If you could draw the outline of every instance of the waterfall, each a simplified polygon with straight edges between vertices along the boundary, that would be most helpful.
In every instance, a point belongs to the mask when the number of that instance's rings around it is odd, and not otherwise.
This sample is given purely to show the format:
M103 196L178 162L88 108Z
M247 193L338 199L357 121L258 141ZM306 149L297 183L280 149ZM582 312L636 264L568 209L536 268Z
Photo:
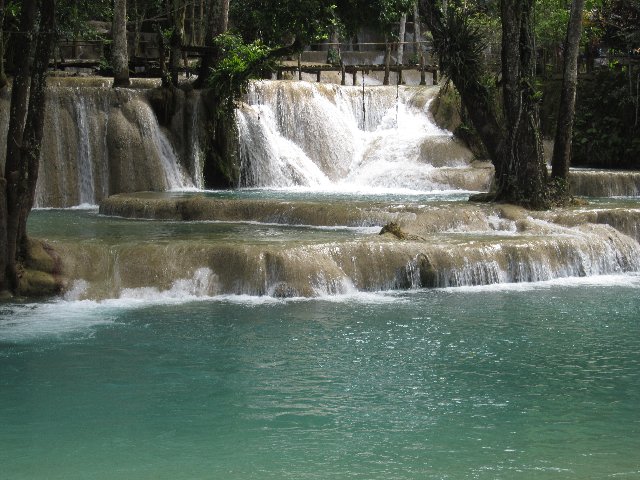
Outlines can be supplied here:
M166 130L160 126L147 98L146 87L153 86L143 82L139 85L146 88L112 89L110 79L61 78L48 81L45 111L45 125L36 198L36 207L68 207L83 204L96 204L111 194L123 192L193 188L194 184L183 168ZM0 141L6 146L6 132L8 127L9 95L4 92L0 98ZM4 164L4 147L0 153L0 165Z
M457 189L472 190L486 190L491 180L491 170L472 168L472 153L455 140L451 133L438 128L430 118L429 105L437 92L437 87L350 87L302 82L257 81L250 84L244 103L237 111L237 122L240 135L241 185L249 187L288 187L297 186L323 188L356 189L385 188L428 191Z

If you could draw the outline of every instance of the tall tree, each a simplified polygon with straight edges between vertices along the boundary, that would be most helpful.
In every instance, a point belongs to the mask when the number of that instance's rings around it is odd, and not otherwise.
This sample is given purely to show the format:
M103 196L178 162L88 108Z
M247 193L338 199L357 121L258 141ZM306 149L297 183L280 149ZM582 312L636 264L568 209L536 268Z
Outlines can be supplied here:
M4 45L4 31L3 26L4 24L5 0L0 0L0 89L4 88L7 84L7 79L5 74L4 59L5 50Z
M112 26L113 45L112 58L114 77L113 87L126 87L130 86L128 45L127 36L127 0L114 0L114 6Z
M571 148L577 84L578 57L582 30L582 23L584 4L584 0L572 0L570 16L564 47L564 60L563 79L552 161L552 178L567 179L571 160Z
M434 47L440 58L440 66L453 82L458 90L474 127L482 140L494 164L495 170L495 199L519 204L532 208L546 208L556 199L551 198L546 165L543 160L535 84L535 54L533 28L533 14L534 0L500 0L500 13L502 24L502 100L503 120L497 114L493 104L494 98L487 80L488 76L482 60L484 44L482 32L470 25L467 16L450 4L446 18L434 0L421 0L425 21L431 29L434 39Z
M0 291L16 290L18 285L18 260L26 255L27 243L26 220L33 203L38 175L38 168L44 121L45 77L52 51L55 26L55 0L25 0L22 5L20 31L16 33L18 41L16 45L18 57L12 89L9 127L4 177L0 179Z
M172 32L170 42L170 63L171 81L174 86L178 86L178 82L180 63L182 56L182 48L184 40L186 9L186 3L182 0L172 0L170 11L172 22Z
M506 122L506 139L499 168L496 173L497 192L499 199L517 203L523 203L535 208L542 208L548 204L547 168L543 158L542 142L535 88L535 68L536 64L533 25L533 14L534 0L501 0L502 33L502 81L503 105Z
M198 75L198 78L194 84L198 88L202 88L212 69L218 60L221 53L216 47L215 39L220 35L226 32L228 28L230 0L211 0L206 20L204 45L207 49L202 58Z

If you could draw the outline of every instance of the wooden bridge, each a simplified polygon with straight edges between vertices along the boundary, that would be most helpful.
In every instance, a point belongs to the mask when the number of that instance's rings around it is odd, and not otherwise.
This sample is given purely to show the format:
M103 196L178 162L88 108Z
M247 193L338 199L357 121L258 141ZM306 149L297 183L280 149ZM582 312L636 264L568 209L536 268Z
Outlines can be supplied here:
M426 73L431 73L434 85L438 84L438 69L434 66L405 64L385 65L377 65L373 64L361 65L304 65L299 63L298 65L280 65L276 67L277 80L283 79L283 74L286 72L298 74L298 79L302 80L302 73L316 75L317 82L321 82L322 72L339 72L341 75L341 84L346 85L347 74L352 77L352 84L356 85L356 78L358 73L367 74L374 72L385 72L385 85L389 85L389 73L392 72L398 74L398 84L403 83L403 72L408 71L419 71L421 76L420 85L426 85Z
M276 79L282 80L285 73L291 73L301 81L303 73L315 75L318 82L322 82L322 74L326 72L336 72L341 75L341 85L346 85L348 75L352 78L352 84L356 85L358 72L364 75L374 72L385 72L383 84L389 85L389 73L397 73L397 84L403 84L403 73L409 71L420 72L420 85L426 85L426 74L430 72L435 86L438 82L438 70L436 66L426 65L423 59L420 64L380 64L334 65L323 63L313 64L302 62L299 55L297 62L283 60L275 68ZM144 56L140 57L132 56L129 63L132 77L162 78L162 63L166 58ZM96 58L88 59L73 58L62 60L52 61L51 68L62 70L71 68L98 71L105 67L104 62ZM195 71L190 60L201 57L211 47L183 46L181 49L184 55L183 61L179 71L189 76ZM72 47L77 48L85 46L95 47L100 42L75 42ZM100 51L104 54L104 45L98 45Z

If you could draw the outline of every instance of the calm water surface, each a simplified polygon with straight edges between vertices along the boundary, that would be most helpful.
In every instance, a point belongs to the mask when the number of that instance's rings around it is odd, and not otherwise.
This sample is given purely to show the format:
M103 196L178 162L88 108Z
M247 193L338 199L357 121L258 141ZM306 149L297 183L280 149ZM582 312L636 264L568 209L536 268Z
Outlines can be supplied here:
M0 304L0 479L30 479L567 479L640 478L640 277L628 276L578 282L430 291L291 301L243 298L86 302L57 302L34 305Z

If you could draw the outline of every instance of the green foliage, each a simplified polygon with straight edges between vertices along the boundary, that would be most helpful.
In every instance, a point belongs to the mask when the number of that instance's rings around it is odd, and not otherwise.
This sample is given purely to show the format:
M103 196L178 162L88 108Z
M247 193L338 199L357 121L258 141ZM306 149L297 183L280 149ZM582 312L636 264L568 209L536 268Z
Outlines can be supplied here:
M581 81L579 85L573 139L573 164L582 166L627 169L640 167L640 125L635 124L635 96L630 95L627 75L625 73L606 70L597 74L595 78Z
M259 40L248 44L244 43L241 37L230 33L226 33L216 38L216 46L219 50L219 60L212 70L207 82L208 87L212 90L217 99L219 116L226 115L234 109L234 101L242 95L250 79L259 77L264 70L271 67L269 56L271 49Z
M434 50L440 52L440 68L445 75L459 82L475 81L485 77L485 70L483 61L487 40L481 28L476 24L470 21L470 17L453 8L448 10L444 35L438 36Z
M393 27L400 19L403 13L411 13L414 2L413 0L336 0L336 10L339 17L344 24L348 33L353 34L361 27L369 27L381 33L389 35L398 35Z
M89 21L93 20L98 21L110 22L112 15L112 2L109 0L78 0L73 2L57 2L56 9L56 28L60 37L70 39L81 39L90 40L99 39L100 37Z
M290 45L296 37L304 44L310 44L327 39L332 28L336 25L335 6L334 2L329 0L237 0L231 2L230 11L230 20L246 42L252 42L258 40L271 47Z

